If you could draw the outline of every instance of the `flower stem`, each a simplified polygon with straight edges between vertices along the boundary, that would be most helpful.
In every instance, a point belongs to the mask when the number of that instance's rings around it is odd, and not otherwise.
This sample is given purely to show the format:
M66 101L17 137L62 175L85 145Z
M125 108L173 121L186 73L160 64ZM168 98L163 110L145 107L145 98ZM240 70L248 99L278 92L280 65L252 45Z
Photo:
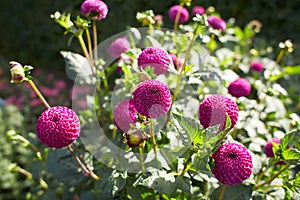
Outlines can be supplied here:
M265 185L270 183L282 173L290 167L290 165L287 165L279 171L274 175L271 177L266 181L258 185L254 186L253 190L256 190L261 187L265 186Z
M78 164L85 173L89 174L92 178L96 180L100 180L100 179L93 171L88 169L84 166L79 158L74 152L71 146L72 145L68 145L67 147L70 152L73 156Z
M157 147L155 138L154 129L154 119L150 118L150 135L152 143L152 147L154 151L154 152L156 156L157 151Z
M186 171L188 171L190 164L192 160L192 156L193 155L189 156L185 163L183 168L180 174L179 175L179 176L183 176L184 175Z
M51 108L50 107L50 106L41 93L32 80L28 80L28 82L31 86L34 91L42 102L47 109Z
M141 147L139 147L139 151L141 163L142 171L145 171L145 167L143 155L143 148Z
M181 12L183 7L183 6L182 2L179 6L180 6L180 9L177 11L174 23L174 27L173 28L174 30L178 30L178 26Z
M225 183L222 187L220 195L218 200L223 200L225 192L227 186Z
M92 53L92 47L90 34L89 29L86 29L87 42L88 46L88 52L89 54Z
M285 52L285 50L281 49L277 57L275 62L276 62L278 65L281 60Z
M77 36L77 37L83 52L89 63L92 73L93 74L95 74L94 67L92 66L94 66L90 56L88 52L87 48L83 39L82 35L81 35Z
M94 53L94 60L96 61L98 56L97 47L98 43L97 45L97 31L96 20L92 20L92 25L93 37Z

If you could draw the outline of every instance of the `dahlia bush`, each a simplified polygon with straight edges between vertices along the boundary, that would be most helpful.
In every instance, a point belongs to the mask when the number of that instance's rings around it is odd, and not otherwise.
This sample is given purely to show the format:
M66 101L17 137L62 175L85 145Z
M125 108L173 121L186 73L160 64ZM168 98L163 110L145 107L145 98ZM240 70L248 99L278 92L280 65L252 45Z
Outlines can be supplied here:
M30 168L14 171L24 174L31 180L32 188L28 189L25 199L241 199L298 199L300 188L299 162L300 158L299 95L295 95L295 88L286 87L284 80L300 74L300 67L285 60L284 56L291 53L294 47L290 42L280 43L278 52L268 47L259 46L255 39L258 30L251 22L243 28L236 26L233 19L223 19L213 6L206 9L187 0L180 1L178 5L170 5L167 18L173 23L171 27L163 27L163 17L154 10L148 10L136 13L136 17L143 27L132 27L101 42L97 40L97 27L101 25L101 20L109 20L109 9L103 0L84 0L81 6L81 15L74 17L69 13L56 12L50 17L80 45L83 54L67 51L60 51L65 60L66 76L73 81L72 105L52 105L38 82L39 76L34 76L35 67L11 61L11 82L17 84L25 84L39 99L44 109L36 120L36 135L27 140L25 133L10 133L10 141L26 144L36 155Z

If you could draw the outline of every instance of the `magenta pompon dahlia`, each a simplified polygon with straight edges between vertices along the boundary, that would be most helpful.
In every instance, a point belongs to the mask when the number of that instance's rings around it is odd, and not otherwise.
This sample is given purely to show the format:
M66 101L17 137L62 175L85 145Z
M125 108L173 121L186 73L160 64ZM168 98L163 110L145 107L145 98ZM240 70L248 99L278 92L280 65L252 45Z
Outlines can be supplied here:
M113 118L114 122L118 129L124 132L126 132L131 128L130 124L134 125L137 121L137 112L133 104L132 100L123 100L125 101L121 101L114 109L113 114Z
M241 183L248 178L249 178L252 173L253 164L251 155L247 149L243 146L239 144L233 143L226 143L221 146L212 156L214 160L214 169L212 169L212 173L214 174L215 178L219 180L221 183L229 185L236 185Z
M225 96L219 94L215 94L206 98L200 103L198 116L201 124L204 128L211 126L221 125L219 127L218 133L224 130L226 125L226 113L227 113L231 120L231 128L233 128L237 122L238 120L238 107L236 103L231 99Z
M127 52L130 48L130 44L127 38L125 37L120 37L122 38L118 38L111 43L109 47L109 52L111 56L111 57L116 58L117 58L123 53Z
M80 122L75 112L67 107L60 106L56 106L48 109L43 112L39 117L36 123L36 132L39 139L43 144L49 147L58 148L62 148L67 146L74 142L78 138L80 134Z
M196 14L202 15L206 13L204 12L206 12L204 7L200 6L194 6L192 10L193 17L194 16L198 15Z
M83 14L97 20L101 20L107 17L108 9L107 4L100 0L85 0L81 5L81 10L82 14Z
M252 61L250 64L250 70L253 71L258 72L262 72L264 69L264 67L262 63L258 61Z
M274 138L272 139L265 144L264 149L264 153L265 153L267 157L272 157L273 159L274 155L273 150L272 151L273 145L273 143L279 144L280 142L281 141L277 138Z
M211 16L209 17L208 17L207 21L209 25L215 29L217 29L223 31L226 29L226 23L223 19L216 16Z
M161 49L156 47L149 47L144 49L143 49L141 53L138 58L138 66L143 69L144 69L148 66L151 66L149 67L154 68L154 74L157 75L164 74L167 70L169 66L170 62L170 59L168 53Z
M174 6L170 7L169 11L168 15L169 13L169 19L170 17L171 21L175 21L177 13L180 12L180 14L178 22L179 23L181 24L187 22L189 18L189 13L187 9L179 5L172 5Z
M241 78L239 78L229 84L228 89L229 94L231 94L233 96L238 98L243 96L245 97L249 95L251 91L252 88L250 83L249 83L247 79Z
M133 94L133 99L134 106L139 113L149 118L158 118L162 116L168 112L171 106L172 102L172 100L170 92L167 86L163 83L157 80L146 80L138 85L134 91Z

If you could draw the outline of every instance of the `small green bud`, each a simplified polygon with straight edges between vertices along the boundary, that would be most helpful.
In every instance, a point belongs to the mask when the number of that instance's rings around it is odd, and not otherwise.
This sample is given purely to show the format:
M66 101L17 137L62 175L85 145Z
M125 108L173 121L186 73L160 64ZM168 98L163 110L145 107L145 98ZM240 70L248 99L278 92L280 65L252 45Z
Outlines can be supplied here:
M145 140L149 138L149 134L148 136L144 131L141 130L131 129L126 133L124 133L124 143L127 143L128 146L132 148L139 147L143 147L145 143L144 142Z

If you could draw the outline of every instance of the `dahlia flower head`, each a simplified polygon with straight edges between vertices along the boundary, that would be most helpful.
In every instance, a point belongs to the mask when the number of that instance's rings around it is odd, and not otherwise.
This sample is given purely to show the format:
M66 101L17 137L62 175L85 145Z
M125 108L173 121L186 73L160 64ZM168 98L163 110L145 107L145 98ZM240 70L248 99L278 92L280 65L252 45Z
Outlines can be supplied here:
M273 147L273 143L279 144L280 143L280 139L276 138L274 138L270 140L265 144L264 149L264 153L265 153L267 157L271 157L272 158L274 157L274 153L272 149Z
M62 106L56 106L48 109L43 112L39 117L36 123L36 132L39 139L43 144L49 147L56 148L62 148L67 146L74 142L78 138L80 134L80 123L79 119L74 111L66 107Z
M146 80L138 85L134 91L132 95L133 95L133 98L132 98L134 106L138 113L139 113L149 118L159 118L166 114L169 110L171 106L172 102L172 100L170 92L167 86L163 83L157 80Z
M218 133L222 132L225 128L226 124L226 112L230 118L231 122L231 125L230 130L234 127L238 120L238 107L236 103L231 99L225 96L219 94L215 94L206 98L200 103L198 115L201 125L205 128L209 127L210 126L214 126L219 125Z
M127 132L130 130L131 126L131 124L133 125L138 121L137 118L137 112L135 108L132 100L123 100L125 101L121 101L114 109L113 114L113 119L115 124L120 131Z
M177 69L181 69L183 64L183 59L178 58L175 54L170 54L171 58L173 63L176 68Z
M250 83L249 83L247 79L241 78L239 78L229 84L228 89L229 94L231 94L233 96L238 98L243 96L245 97L249 95L251 91L252 88Z
M169 13L169 17L173 23L176 19L177 13L180 12L180 14L178 22L179 23L181 24L187 22L189 18L189 13L187 9L186 8L179 5L172 5L174 6L170 7L169 11L168 15Z
M90 17L97 20L101 20L107 17L108 9L107 4L100 0L85 0L81 5L81 10L82 14Z
M206 13L204 12L206 12L204 7L200 6L194 6L192 10L193 17L194 16L198 15L196 14L202 15Z
M249 152L245 147L240 144L234 143L225 143L211 156L214 160L214 168L212 172L217 180L218 179L221 183L229 185L236 185L241 183L245 180L251 176L253 167L252 158L251 154Z
M258 61L252 61L250 64L250 70L253 71L258 72L262 72L264 69L264 67L262 63Z
M120 37L122 38L118 38L111 43L109 47L109 52L111 56L111 57L116 58L117 58L123 53L127 52L130 48L130 44L127 38L125 37Z
M149 47L144 49L143 49L141 53L138 58L138 64L139 68L145 69L148 65L149 66L154 69L154 73L155 75L159 75L164 74L167 70L169 66L170 62L170 59L168 53L162 49L155 47Z
M23 67L20 63L13 61L10 62L11 66L10 72L11 74L11 83L21 83L26 80L28 80L25 76L25 72Z
M222 18L215 16L212 16L208 17L207 21L209 25L215 29L223 31L226 29L226 23Z

